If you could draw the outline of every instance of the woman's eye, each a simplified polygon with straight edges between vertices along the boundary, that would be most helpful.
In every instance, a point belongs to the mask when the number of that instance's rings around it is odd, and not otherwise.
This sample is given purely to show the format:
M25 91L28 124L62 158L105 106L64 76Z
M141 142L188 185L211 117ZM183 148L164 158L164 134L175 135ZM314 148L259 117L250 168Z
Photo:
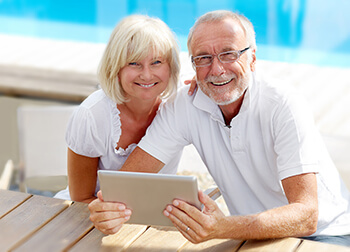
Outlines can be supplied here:
M137 66L140 65L136 62L131 62L130 61L129 66Z
M155 60L152 64L155 65L163 63L159 60Z

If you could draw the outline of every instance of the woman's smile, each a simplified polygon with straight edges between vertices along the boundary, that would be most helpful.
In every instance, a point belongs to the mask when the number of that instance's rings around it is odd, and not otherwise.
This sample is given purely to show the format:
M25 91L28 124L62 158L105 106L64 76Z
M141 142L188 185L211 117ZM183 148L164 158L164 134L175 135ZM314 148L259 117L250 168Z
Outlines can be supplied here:
M159 83L157 82L153 82L155 83L144 84L146 83L135 83L138 85L145 88L150 88Z

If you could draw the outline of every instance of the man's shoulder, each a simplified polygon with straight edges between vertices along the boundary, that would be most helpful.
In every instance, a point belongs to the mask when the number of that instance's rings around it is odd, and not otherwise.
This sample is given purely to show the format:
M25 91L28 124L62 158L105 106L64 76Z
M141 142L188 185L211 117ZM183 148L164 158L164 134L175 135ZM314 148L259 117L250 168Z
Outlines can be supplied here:
M290 97L296 95L297 93L295 88L287 83L281 79L269 79L259 78L261 79L257 79L255 84L258 91L259 92L257 92L261 101L268 101L276 103L280 103L290 99Z
M260 80L256 83L257 91L256 103L255 104L256 108L263 112L265 114L288 113L300 113L309 109L309 105L304 96L294 87L282 80L284 79L276 80L278 79L268 81L264 80Z
M188 94L189 88L190 88L188 84L187 86L180 87L177 92L176 95L174 95L167 100L166 101L167 106L174 106L178 107L187 106L186 104L192 104L194 98L196 93L196 91L191 95Z

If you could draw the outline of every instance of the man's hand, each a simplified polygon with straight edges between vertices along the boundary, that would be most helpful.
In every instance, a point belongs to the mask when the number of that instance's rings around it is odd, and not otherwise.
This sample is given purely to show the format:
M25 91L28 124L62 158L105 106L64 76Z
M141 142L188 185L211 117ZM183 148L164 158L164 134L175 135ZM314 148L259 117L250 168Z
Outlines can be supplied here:
M193 94L197 87L197 83L195 75L192 79L193 80L185 80L184 83L185 85L189 85L190 83L190 89L189 87L188 95L192 96L191 95Z
M121 203L111 202L104 202L101 191L97 193L98 198L93 201L89 204L90 215L90 219L94 224L96 228L105 234L112 234L117 233L125 222L129 220L132 213L130 209L127 209L125 205Z
M217 204L208 196L201 191L199 193L199 198L200 202L204 205L202 212L195 207L181 200L174 200L172 205L168 205L164 211L163 214L169 218L177 229L181 232L183 236L193 243L199 243L211 239L216 238L220 238L221 232L222 232L226 222L225 219L226 218L222 211L218 208Z

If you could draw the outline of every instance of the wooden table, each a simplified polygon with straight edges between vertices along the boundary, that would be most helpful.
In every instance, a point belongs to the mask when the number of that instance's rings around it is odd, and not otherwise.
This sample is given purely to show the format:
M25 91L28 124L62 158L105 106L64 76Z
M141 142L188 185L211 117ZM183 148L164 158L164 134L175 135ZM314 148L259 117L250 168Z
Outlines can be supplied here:
M267 240L263 241L213 240L195 245L189 242L174 228L156 227L140 225L126 225L115 235L106 236L94 228L89 219L89 212L87 204L62 200L12 191L0 190L0 251L48 251L52 252L57 251L158 251L266 251L296 251L300 252L313 251L350 251L350 248L309 241L294 238Z

